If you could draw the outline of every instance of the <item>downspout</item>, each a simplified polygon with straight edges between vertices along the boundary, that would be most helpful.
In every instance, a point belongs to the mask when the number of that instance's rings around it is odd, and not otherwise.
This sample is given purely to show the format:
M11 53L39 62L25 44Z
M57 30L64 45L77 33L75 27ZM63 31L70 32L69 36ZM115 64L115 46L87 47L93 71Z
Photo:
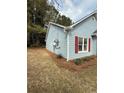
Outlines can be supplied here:
M69 55L70 57L69 53L70 53L69 47L70 47L69 43L70 41L69 40L70 36L69 38L70 32L73 28L74 27L70 26L66 28L67 32L66 30L67 36L67 61L69 61ZM65 32L65 29L64 30Z
M69 32L67 32L67 63L69 60Z

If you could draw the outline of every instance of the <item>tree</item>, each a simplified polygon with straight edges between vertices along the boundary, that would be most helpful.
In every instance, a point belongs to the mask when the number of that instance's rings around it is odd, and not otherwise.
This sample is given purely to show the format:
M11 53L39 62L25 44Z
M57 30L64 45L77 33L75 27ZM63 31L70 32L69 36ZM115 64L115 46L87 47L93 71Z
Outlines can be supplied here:
M60 14L57 20L57 23L65 26L70 26L72 24L72 20L69 18L63 15L61 16Z
M46 30L44 29L45 25L47 27L46 23L47 25L50 21L61 24L62 25L67 26L71 24L72 23L70 18L67 17L63 15L60 15L58 9L55 8L54 5L55 4L57 4L60 7L62 3L63 2L59 2L62 0L52 0L50 1L55 3L54 4L53 4L49 4L48 1L49 0L27 0L27 32L28 30L27 38L27 42L28 46L45 46L45 42Z
M35 24L40 25L43 27L44 25L44 20L43 20L46 14L46 11L48 7L47 1L45 0L28 0L27 3L27 18L28 16L27 20L28 18L27 22L30 23L28 24L33 23L34 19L33 18L35 15Z
M58 10L60 10L58 9L63 7L63 5L62 0L51 0L51 4L54 6L55 5L57 5Z

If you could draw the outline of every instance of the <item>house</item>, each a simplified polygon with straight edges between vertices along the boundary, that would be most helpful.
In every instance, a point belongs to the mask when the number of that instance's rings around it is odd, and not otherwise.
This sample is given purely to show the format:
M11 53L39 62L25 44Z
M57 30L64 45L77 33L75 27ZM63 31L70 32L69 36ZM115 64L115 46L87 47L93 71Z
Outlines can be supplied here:
M98 54L97 53L97 11L94 11L88 15L84 17L83 18L72 25L67 27L51 22L49 24L48 31L46 37L46 49L47 49L52 52L58 55L60 55L67 59L67 61L70 60L77 59L83 57L94 55Z

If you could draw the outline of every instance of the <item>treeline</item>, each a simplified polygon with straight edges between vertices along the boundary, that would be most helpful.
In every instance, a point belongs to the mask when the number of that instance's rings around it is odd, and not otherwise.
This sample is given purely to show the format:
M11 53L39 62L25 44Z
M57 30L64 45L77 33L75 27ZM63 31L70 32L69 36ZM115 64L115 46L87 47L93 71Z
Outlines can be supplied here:
M47 30L48 24L50 21L53 22L66 26L68 26L72 24L72 20L69 18L63 15L60 15L56 8L54 7L52 2L48 2L48 0L27 0L27 32L28 30L27 34L28 32L27 37L27 41L28 47L35 46L45 46L45 42L46 30ZM52 1L54 0L50 0Z

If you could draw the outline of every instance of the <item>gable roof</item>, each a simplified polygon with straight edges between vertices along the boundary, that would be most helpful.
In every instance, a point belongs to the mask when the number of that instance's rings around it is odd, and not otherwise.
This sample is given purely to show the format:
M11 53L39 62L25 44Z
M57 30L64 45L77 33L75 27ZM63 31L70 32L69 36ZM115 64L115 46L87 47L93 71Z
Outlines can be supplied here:
M70 30L71 29L75 26L77 25L91 16L97 13L97 10L94 11L89 14L85 16L81 19L73 24L69 26L64 26L56 23L50 22L48 23L62 28L64 28L66 30Z
M92 12L78 21L75 23L69 26L64 26L56 23L50 22L49 23L48 30L46 36L46 38L45 41L47 38L50 26L51 25L57 26L63 28L64 30L62 31L71 31L69 30L73 29L73 27L80 23L91 16L97 13L97 10L96 10ZM97 31L93 33L93 34L97 34Z
M65 29L66 27L62 25L56 23L50 22L49 23L46 35L45 40L45 42L48 36L49 28L50 30L50 25L52 25Z
M72 25L70 26L73 27L80 23L91 16L97 13L97 10L94 11L80 19L80 20L76 22Z

